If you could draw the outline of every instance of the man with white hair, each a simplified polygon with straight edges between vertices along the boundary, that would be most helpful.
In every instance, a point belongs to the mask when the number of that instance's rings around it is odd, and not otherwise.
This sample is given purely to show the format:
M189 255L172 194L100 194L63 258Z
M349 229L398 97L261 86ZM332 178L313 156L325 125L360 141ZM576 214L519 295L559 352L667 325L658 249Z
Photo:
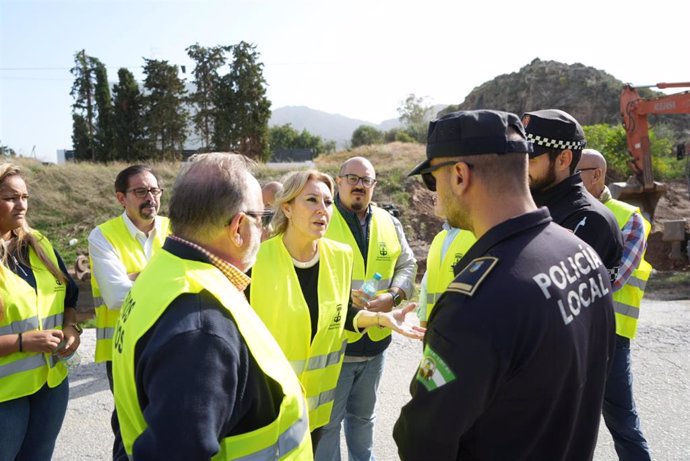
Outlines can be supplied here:
M113 350L114 393L122 440L126 454L116 459L170 460L233 459L312 459L305 399L300 384L280 348L245 298L243 291L251 280L244 273L254 264L260 241L264 211L259 184L249 171L249 160L237 154L210 153L196 156L184 165L175 182L170 203L170 218L173 234L167 238L162 249L139 275L123 305L115 334Z

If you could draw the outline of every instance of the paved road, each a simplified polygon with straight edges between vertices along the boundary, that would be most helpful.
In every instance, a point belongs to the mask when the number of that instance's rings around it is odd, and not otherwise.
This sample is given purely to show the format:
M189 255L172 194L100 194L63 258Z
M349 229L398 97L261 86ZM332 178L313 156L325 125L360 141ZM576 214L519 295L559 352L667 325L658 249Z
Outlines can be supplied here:
M655 460L672 461L690 461L690 301L644 301L638 338L633 342L633 363L637 401L645 434L651 446ZM71 395L67 416L57 444L54 461L108 460L112 438L110 434L109 418L112 407L112 398L108 389L104 367L90 362L94 343L93 330L84 333L81 355L82 364L73 370L70 383ZM421 348L419 343L396 337L388 353L386 368L381 387L375 446L377 461L393 461L398 459L391 433L400 408L409 400L408 385L420 358ZM602 427L595 456L595 461L612 461L617 459L608 432Z

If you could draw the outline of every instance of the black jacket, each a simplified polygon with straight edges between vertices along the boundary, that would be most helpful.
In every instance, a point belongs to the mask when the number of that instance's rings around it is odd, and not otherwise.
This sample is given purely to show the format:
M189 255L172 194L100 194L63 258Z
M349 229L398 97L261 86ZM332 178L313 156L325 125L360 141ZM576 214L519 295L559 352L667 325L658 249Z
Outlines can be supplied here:
M514 460L591 460L595 447L609 362L613 352L615 329L610 284L605 267L591 255L595 252L570 232L553 223L543 208L495 226L477 241L455 268L457 275L432 312L424 342L424 358L410 386L412 400L403 407L394 429L394 436L402 460Z
M615 277L615 270L620 264L623 251L623 242L620 228L613 213L595 197L588 193L582 182L578 172L548 190L541 192L531 192L537 206L547 206L554 222L570 230L596 250L607 269L611 272L612 281Z

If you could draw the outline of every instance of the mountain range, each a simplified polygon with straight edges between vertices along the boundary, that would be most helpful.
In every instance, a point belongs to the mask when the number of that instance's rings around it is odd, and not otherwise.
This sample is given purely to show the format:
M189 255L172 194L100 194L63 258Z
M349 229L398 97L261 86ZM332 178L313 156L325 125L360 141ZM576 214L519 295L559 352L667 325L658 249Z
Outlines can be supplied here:
M350 118L343 115L324 112L304 106L285 106L273 110L269 122L269 126L281 126L289 123L296 131L306 130L313 135L317 135L326 141L335 141L338 148L344 148L348 146L351 140L353 131L363 125L374 127L381 132L402 126L398 119L390 119L377 124L367 121Z

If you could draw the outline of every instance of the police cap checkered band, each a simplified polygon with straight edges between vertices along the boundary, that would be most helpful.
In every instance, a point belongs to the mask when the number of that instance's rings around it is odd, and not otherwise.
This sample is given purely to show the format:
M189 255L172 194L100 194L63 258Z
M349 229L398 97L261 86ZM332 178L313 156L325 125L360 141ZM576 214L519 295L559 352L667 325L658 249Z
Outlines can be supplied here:
M551 139L544 137L532 134L533 133L527 133L527 138L533 142L536 145L552 149L559 149L563 150L566 149L581 150L586 146L586 142L574 141L566 141Z
M549 109L524 113L522 119L528 138L534 143L534 152L533 156L541 155L545 150L552 149L563 149L579 150L583 149L586 145L584 132L580 124L569 114L563 111L556 109Z
M441 157L450 157L489 154L532 153L532 144L527 138L524 127L517 115L512 113L492 110L455 111L430 123L427 138L426 160L415 167L408 175L418 174L429 167L431 159Z

